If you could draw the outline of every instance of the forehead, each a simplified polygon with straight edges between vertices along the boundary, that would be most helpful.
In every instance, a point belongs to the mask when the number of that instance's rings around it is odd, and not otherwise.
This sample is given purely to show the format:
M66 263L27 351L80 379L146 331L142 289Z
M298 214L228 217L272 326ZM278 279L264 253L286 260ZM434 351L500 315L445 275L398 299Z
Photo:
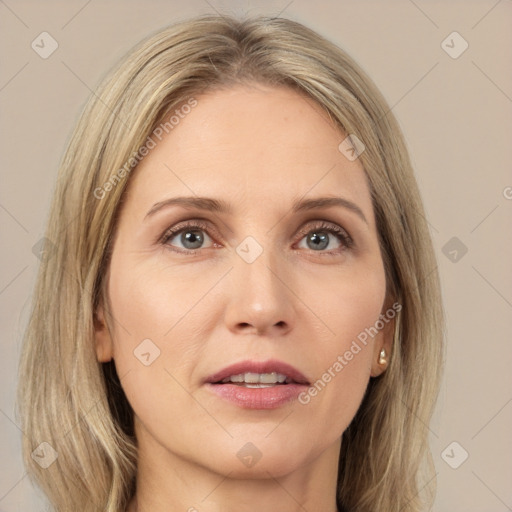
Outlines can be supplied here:
M131 180L129 191L130 199L149 208L156 201L174 195L193 195L217 197L246 208L273 204L283 206L305 196L340 195L358 203L371 220L371 201L364 171L359 160L350 161L338 148L346 136L332 121L324 110L310 98L287 87L240 86L214 91L195 97L197 103L193 108L180 111L173 119L172 129L160 141L153 136L157 144L139 165Z

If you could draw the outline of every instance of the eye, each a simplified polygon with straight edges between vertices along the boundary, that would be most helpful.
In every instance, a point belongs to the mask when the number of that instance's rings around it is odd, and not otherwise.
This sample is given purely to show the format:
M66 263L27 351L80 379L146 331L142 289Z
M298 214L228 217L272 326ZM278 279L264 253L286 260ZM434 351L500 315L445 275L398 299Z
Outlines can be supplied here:
M162 244L166 245L179 252L193 252L198 249L208 248L213 246L213 241L207 233L208 225L205 223L197 220L191 222L179 224L167 230L164 234L161 241Z
M349 249L353 246L353 242L349 234L341 227L333 223L325 221L317 221L317 223L312 225L310 224L299 232L301 236L297 247L301 249L307 249L311 251L328 255L335 255L345 250ZM197 219L177 224L168 230L161 236L161 244L177 252L184 254L195 254L198 250L222 246L214 242L207 232L211 229L208 223Z
M302 235L298 247L302 249L308 249L317 252L324 252L329 254L333 252L338 253L344 250L352 247L353 243L352 239L344 229L337 225L329 222L321 221L318 224L311 226L306 230L301 230L300 235Z

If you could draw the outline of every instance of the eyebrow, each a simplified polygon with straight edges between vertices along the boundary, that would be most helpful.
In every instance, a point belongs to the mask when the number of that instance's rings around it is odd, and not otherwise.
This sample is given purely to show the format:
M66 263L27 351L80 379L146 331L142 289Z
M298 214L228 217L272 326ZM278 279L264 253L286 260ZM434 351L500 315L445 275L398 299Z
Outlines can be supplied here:
M179 206L190 209L196 209L218 213L232 213L231 205L225 201L206 197L190 196L188 197L178 197L170 198L154 204L145 216L145 220L161 209L172 206ZM311 210L338 206L349 210L354 213L359 217L367 224L369 224L361 208L351 201L341 197L318 197L320 198L298 200L293 203L292 210L294 213Z
M231 213L232 210L230 204L224 201L211 198L194 196L188 197L178 197L170 198L160 202L155 203L147 213L145 219L155 214L155 213L163 208L171 206L179 206L190 209L197 209L220 213Z
M341 197L320 197L318 198L296 201L292 208L293 212L305 211L322 208L327 208L337 206L342 207L351 211L361 218L366 224L369 224L361 208L351 201Z

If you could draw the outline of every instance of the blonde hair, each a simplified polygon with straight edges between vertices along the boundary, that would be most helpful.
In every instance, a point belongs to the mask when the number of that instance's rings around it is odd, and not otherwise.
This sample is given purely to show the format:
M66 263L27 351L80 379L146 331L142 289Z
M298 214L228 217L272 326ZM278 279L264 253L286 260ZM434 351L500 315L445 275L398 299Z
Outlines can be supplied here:
M401 304L389 368L382 376L372 379L360 408L343 437L338 476L338 505L353 512L384 510L388 512L415 512L422 509L420 469L431 460L428 444L428 427L438 390L443 351L443 314L437 268L423 207L403 137L387 102L357 64L339 48L302 25L286 19L260 17L241 20L223 16L203 16L169 27L144 41L117 66L92 97L81 116L62 162L46 233L48 249L41 262L30 319L25 336L20 366L19 401L25 463L57 511L123 511L133 494L138 454L133 431L133 415L112 364L98 364L94 346L94 314L98 304L108 305L106 286L112 242L122 198L135 157L155 128L177 107L206 91L245 82L290 87L307 95L324 109L345 134L355 134L366 146L360 157L366 173L374 207L388 287L388 296ZM41 442L48 442L58 454L56 461L44 470L30 455ZM98 193L109 181L108 193Z

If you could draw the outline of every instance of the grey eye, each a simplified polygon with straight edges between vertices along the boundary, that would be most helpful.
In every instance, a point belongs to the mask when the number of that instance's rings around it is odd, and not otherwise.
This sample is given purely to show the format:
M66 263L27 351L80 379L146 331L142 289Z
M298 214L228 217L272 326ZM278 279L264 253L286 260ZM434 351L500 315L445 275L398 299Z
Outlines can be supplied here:
M184 228L173 235L169 236L165 242L166 244L187 250L193 250L205 247L211 245L212 240L210 238L203 229L191 228Z
M198 230L188 230L180 233L180 241L183 245L184 248L189 249L195 249L200 248L204 241L204 237L202 232Z
M307 241L308 247L314 250L320 250L324 249L328 246L329 242L329 235L326 233L319 232L321 233L314 232L307 236Z
M318 231L314 230L309 233L301 240L301 245L305 239L306 243L306 247L314 251L322 251L329 247L331 249L336 249L341 245L339 240L333 234L328 231L324 230L323 231L319 230ZM333 246L332 242L335 242L335 245ZM331 247L328 245L331 244Z

